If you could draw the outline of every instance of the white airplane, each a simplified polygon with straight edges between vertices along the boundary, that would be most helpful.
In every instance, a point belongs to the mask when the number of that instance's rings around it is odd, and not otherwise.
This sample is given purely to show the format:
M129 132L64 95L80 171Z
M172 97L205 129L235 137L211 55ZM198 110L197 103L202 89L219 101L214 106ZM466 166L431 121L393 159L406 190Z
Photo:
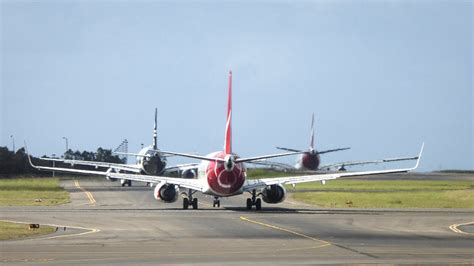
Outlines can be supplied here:
M72 166L79 165L93 166L96 168L108 168L107 173L116 172L114 173L124 172L148 175L165 175L175 171L180 173L181 176L185 178L194 178L196 175L198 163L190 164L180 164L167 168L167 155L161 153L157 146L157 110L155 107L155 117L153 135L153 144L143 148L137 153L124 153L116 152L119 154L130 156L136 156L136 164L126 164L103 162L68 159L40 158L42 160L63 162ZM132 180L128 179L120 179L122 186L132 186ZM110 181L117 181L117 179L107 175L106 178Z
M416 169L419 163L418 159L416 165L411 168L345 173L335 173L259 179L248 179L244 163L270 158L292 155L300 153L293 152L242 158L232 151L232 136L231 132L232 110L232 72L229 72L228 104L224 146L224 150L214 152L205 156L183 153L160 151L164 154L169 154L202 160L198 167L198 176L194 179L187 179L170 177L116 173L111 172L107 173L85 170L76 170L60 168L34 166L30 160L30 164L34 167L41 170L50 170L90 174L102 174L111 178L132 180L152 183L156 184L154 191L154 199L166 202L175 202L178 198L180 188L187 190L183 199L183 209L187 209L191 204L194 209L198 209L198 199L192 196L196 192L214 196L214 206L220 206L219 197L230 197L248 192L251 196L246 200L246 207L251 210L254 205L257 210L261 209L262 201L273 204L282 202L285 198L286 192L284 185L289 184L295 184L307 182L320 181L324 184L328 180L332 180L342 177L406 172ZM423 145L419 155L420 159L423 148Z
M331 152L346 150L351 148L341 148L322 151L317 151L314 147L314 114L312 115L311 132L310 145L308 150L306 151L290 148L281 147L277 147L277 149L294 152L300 152L302 153L297 161L295 166L279 162L276 162L265 160L254 162L254 164L258 164L278 168L289 171L289 170L304 171L316 171L322 169L329 171L332 169L336 169L340 171L346 171L347 166L363 165L368 164L374 164L390 162L412 160L416 160L419 158L417 156L413 157L402 157L385 159L373 160L369 160L349 161L337 163L327 164L321 165L321 161L320 154L323 154Z

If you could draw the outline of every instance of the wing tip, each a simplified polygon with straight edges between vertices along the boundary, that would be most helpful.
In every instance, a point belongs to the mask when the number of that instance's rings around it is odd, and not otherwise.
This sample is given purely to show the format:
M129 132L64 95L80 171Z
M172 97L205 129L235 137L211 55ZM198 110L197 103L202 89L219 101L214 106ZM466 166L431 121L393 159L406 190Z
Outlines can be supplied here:
M424 141L421 146L421 147L420 151L418 155L416 165L410 170L414 170L418 168L422 155L424 148L424 143L425 145Z

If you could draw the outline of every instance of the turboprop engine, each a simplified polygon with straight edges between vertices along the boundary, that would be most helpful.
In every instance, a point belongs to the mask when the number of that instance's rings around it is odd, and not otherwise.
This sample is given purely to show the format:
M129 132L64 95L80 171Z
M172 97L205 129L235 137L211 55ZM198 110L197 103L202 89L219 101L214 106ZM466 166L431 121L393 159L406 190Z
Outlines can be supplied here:
M168 184L164 183L166 184L157 184L154 190L154 198L157 200L161 200L167 203L171 203L176 201L178 198L179 192L179 188L176 186L172 184Z
M264 189L261 191L263 201L267 203L273 203L273 204L282 202L285 199L286 195L286 190L283 186L279 185L270 185L272 186L268 186Z

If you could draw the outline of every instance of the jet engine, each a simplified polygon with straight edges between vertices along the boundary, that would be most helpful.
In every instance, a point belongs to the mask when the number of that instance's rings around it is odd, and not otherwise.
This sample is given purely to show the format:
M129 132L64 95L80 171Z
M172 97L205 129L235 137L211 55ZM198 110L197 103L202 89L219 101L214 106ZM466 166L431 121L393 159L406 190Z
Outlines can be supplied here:
M157 184L154 190L154 198L157 200L161 200L167 203L171 203L176 201L178 198L179 192L179 188L176 186L172 184L168 184L164 183L166 184Z
M108 169L106 173L107 173L106 178L107 180L113 182L117 181L117 179L115 178L113 178L108 175L112 170L113 169Z
M195 169L186 169L181 172L181 177L187 179L192 179L196 177L196 173Z
M273 204L282 202L286 197L286 190L283 186L279 185L270 185L272 186L268 186L264 189L261 191L263 201L267 203L273 203Z

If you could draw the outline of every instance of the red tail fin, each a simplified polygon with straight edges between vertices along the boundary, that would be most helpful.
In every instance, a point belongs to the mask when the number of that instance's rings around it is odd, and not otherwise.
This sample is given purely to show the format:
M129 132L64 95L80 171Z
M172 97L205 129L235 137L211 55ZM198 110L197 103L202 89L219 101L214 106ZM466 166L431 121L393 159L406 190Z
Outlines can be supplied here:
M232 132L231 128L232 108L232 71L229 71L229 78L228 99L228 104L227 119L226 123L225 142L224 147L226 155L227 154L231 154L232 152Z

